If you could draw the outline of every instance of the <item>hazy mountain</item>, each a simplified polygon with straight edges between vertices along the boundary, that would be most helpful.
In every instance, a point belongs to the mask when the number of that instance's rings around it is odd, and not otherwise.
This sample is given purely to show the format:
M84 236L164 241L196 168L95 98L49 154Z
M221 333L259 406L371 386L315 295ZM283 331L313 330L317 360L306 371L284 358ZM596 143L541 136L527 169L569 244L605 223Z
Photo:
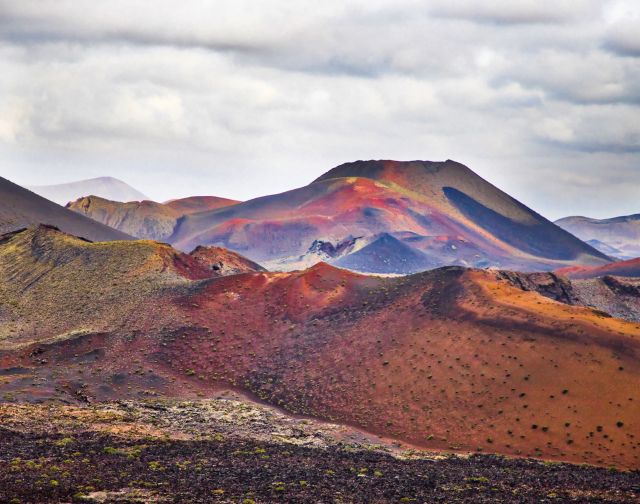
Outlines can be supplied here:
M581 239L587 241L595 240L602 244L601 251L609 247L614 251L610 255L623 259L628 259L640 257L640 214L617 217L606 219L596 219L580 216L568 217L557 220L556 224Z
M93 195L112 200L119 201L137 201L149 199L144 194L122 181L112 177L101 177L67 183L51 185L30 186L28 189L44 197L61 205L65 205L69 202L84 196Z

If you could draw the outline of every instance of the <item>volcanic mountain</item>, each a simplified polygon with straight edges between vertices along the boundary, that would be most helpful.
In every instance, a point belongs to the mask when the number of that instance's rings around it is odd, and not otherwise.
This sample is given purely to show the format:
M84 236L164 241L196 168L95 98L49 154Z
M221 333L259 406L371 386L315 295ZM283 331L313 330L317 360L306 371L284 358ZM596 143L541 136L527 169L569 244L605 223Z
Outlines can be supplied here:
M422 447L531 456L640 468L640 326L592 309L564 304L519 286L518 282L497 272L451 267L395 278L364 276L321 263L307 270L288 273L250 272L217 278L192 255L181 254L167 245L149 241L89 243L44 226L4 236L0 241L0 393L17 400L53 399L78 402L164 395L195 398L229 386L294 413L352 425Z
M0 232L2 233L42 223L49 224L69 233L95 241L124 240L133 240L131 236L64 208L26 189L0 177Z
M210 196L197 196L173 200L163 203L146 200L125 202L113 201L95 196L85 196L67 204L67 208L111 227L142 239L165 240L173 233L179 219L185 215L209 210L213 210L238 203L237 201Z
M555 221L557 225L583 240L590 241L598 245L601 250L614 249L608 254L623 259L631 259L640 256L640 214L605 219L596 219L578 216L574 217L568 217Z
M372 238L386 232L413 248L426 253L428 263L434 265L494 266L523 269L548 269L577 264L601 265L609 262L608 257L548 221L487 182L460 163L448 160L444 162L359 161L338 166L307 186L280 194L254 199L234 206L186 216L179 221L169 241L182 250L190 250L197 245L212 244L236 250L260 262L285 261L292 257L304 255L315 240L337 244L352 237ZM392 273L398 258L390 256L385 263L392 267L382 272Z
M113 200L122 201L143 200L148 199L144 194L122 181L116 178L110 177L101 177L61 184L51 185L30 186L28 189L44 197L61 205L65 205L67 203L83 196L94 195Z

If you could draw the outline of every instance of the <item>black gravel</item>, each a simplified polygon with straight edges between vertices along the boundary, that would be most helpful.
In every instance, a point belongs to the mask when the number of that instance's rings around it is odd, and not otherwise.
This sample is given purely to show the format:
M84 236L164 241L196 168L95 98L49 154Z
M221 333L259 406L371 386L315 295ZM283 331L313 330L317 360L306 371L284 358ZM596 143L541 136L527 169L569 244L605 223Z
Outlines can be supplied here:
M107 498L106 502L144 502L207 503L213 502L252 503L438 503L636 502L640 502L640 473L564 464L553 464L483 455L466 458L452 456L443 459L402 461L379 451L353 451L345 447L309 448L283 444L266 444L232 439L185 441L151 439L142 441L95 433L84 433L71 438L25 434L0 428L0 503L91 502L86 497L97 490L117 491L126 488L143 489L148 497L142 500Z

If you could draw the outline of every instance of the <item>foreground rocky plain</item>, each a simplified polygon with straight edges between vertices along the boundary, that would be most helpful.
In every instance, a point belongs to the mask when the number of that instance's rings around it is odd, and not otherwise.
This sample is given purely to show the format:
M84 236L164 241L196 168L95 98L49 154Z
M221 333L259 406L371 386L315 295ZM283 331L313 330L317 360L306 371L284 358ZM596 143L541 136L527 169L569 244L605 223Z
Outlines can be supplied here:
M419 503L446 502L450 503L637 502L640 497L640 474L607 468L476 454L446 454L442 452L418 450L349 427L286 415L268 406L252 402L231 392L223 392L215 398L189 402L161 400L143 402L125 401L86 406L55 404L0 404L0 502L20 503L67 502L134 503L138 502L221 503Z

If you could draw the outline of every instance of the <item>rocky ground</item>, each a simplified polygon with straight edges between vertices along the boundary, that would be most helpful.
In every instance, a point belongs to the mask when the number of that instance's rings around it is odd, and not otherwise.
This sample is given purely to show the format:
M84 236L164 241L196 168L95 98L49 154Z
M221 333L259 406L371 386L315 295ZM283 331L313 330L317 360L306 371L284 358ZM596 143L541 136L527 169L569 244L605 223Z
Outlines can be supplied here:
M640 473L592 467L481 455L452 455L414 450L347 427L283 415L273 409L225 393L218 398L193 402L120 402L81 407L55 404L0 404L0 502L19 503L64 502L174 502L269 503L276 502L309 503L379 503L594 502L637 502L640 497Z

